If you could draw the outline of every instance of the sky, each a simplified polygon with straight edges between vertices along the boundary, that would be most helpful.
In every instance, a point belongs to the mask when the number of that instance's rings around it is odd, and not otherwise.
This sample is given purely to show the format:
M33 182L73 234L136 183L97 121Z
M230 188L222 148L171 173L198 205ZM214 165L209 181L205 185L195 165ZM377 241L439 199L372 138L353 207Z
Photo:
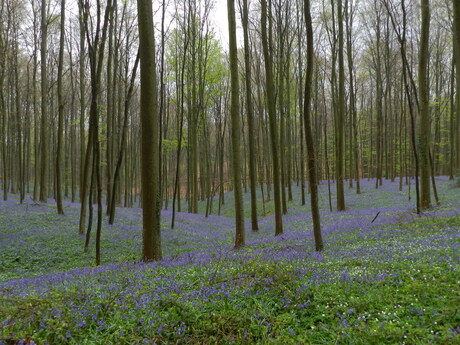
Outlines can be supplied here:
M217 38L221 40L222 48L227 52L229 48L228 22L227 5L227 0L214 0L214 7L211 11L211 20L216 30L216 34ZM238 0L235 0L236 17L237 31L237 43L238 47L243 47L243 36L241 24L240 17L238 9Z
M215 16L212 16L213 21L216 26L217 35L221 40L224 49L228 50L228 28L227 5L227 0L215 0L215 7L213 10Z

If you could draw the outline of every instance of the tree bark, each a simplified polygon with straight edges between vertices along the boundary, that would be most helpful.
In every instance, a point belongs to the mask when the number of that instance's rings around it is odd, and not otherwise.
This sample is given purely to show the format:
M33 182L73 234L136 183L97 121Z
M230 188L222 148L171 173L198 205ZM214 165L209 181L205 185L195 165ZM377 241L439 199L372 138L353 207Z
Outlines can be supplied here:
M111 197L111 200L109 204L110 209L109 214L109 224L113 225L115 217L116 191L118 187L119 178L125 150L126 146L128 128L128 124L129 106L133 92L134 88L135 79L139 63L139 54L138 54L135 61L134 66L132 70L130 84L125 98L124 105L124 115L122 131L122 136L118 155L114 173L113 178Z
M306 29L307 45L307 62L305 82L304 107L304 126L308 160L308 164L309 180L311 196L311 206L313 225L313 229L315 241L315 247L316 251L321 251L323 248L323 244L321 232L319 208L318 203L318 190L315 152L312 134L310 114L311 102L311 90L314 62L313 32L311 15L310 10L310 0L304 0L304 9Z
M460 4L458 0L453 0L454 16L454 41L455 53L456 75L456 104L457 114L455 130L456 134L456 139L457 145L455 150L457 157L455 167L456 165L456 174L460 174Z
M337 143L336 148L336 171L337 205L338 212L345 210L344 184L343 185L344 175L344 128L345 106L345 86L344 63L343 53L344 49L343 18L343 13L342 0L338 0L337 4L338 8L338 69L339 73L338 80L338 106L336 126Z
M278 139L276 121L276 114L275 101L274 86L272 66L271 47L267 33L267 7L266 0L261 0L261 7L262 37L263 53L265 61L266 84L266 88L268 107L269 124L271 137L270 141L272 152L273 180L275 211L275 235L281 235L283 232L282 216L280 186L280 172L278 146Z
M158 108L155 57L155 43L153 25L152 0L137 0L138 17L139 37L140 70L141 88L140 94L141 130L141 177L142 199L143 231L143 261L161 260L162 256L160 227L159 172L158 165L159 161L158 130Z
M253 231L259 231L257 215L257 198L256 189L257 185L256 176L256 163L254 117L254 112L252 99L251 72L250 56L249 33L249 22L248 15L249 17L248 0L243 0L242 22L244 37L244 53L245 69L246 103L248 126L249 156L249 173L250 183L251 205L251 225Z
M240 147L240 132L241 128L239 120L239 91L238 68L237 46L236 39L236 25L234 0L227 0L229 35L230 70L231 80L231 107L230 111L231 121L231 134L232 156L233 179L234 187L235 219L236 225L235 244L235 248L239 248L245 245L244 218L242 191Z
M429 0L421 0L421 28L418 77L419 87L419 110L420 116L419 139L420 171L420 205L421 209L426 209L430 207L430 165L429 154L430 125L429 102L428 73L429 45L430 10Z
M60 34L60 42L58 62L57 92L58 102L58 128L57 139L55 171L56 175L56 201L58 214L64 215L64 212L62 202L62 196L61 183L62 175L61 171L62 163L62 157L63 149L62 149L64 118L64 107L62 89L63 67L64 46L65 4L65 0L61 0L61 11Z
M47 50L47 28L48 30L47 15L46 0L42 0L41 7L41 48L40 46L41 61L41 137L40 146L41 150L40 173L40 194L39 198L41 202L47 202L47 196L48 192L47 188L48 178L48 146L47 142L48 138L48 115L47 102L48 90L46 54Z

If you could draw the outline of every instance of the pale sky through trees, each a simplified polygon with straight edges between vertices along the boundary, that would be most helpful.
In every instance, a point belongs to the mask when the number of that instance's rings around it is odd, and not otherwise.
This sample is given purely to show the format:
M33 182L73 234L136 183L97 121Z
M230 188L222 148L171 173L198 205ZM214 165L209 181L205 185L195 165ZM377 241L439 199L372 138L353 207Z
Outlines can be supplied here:
M215 0L215 8L212 10L215 16L211 16L216 27L216 32L217 36L220 40L224 49L228 51L228 25L227 8L227 4L226 0ZM240 28L240 20L239 16L236 16L237 23L237 27ZM240 43L240 40L237 41Z
M228 25L227 4L227 0L215 0L215 5L211 12L211 19L215 28L216 34L216 38L220 40L222 46L225 51L228 51L228 47L229 43L228 38ZM236 18L237 30L237 43L239 49L243 46L243 36L241 24L241 17L240 17L238 1L235 1Z
M211 11L211 21L216 34L216 38L221 42L222 48L226 51L228 51L228 29L227 6L227 0L214 0L214 5ZM236 0L235 7L236 11L237 33L237 44L239 48L242 47L243 43L241 21L238 4ZM159 31L159 24L161 20L161 11L162 1L154 1L153 5L154 7L154 23L157 27ZM69 1L66 5L66 9L70 15L76 15L78 12L77 5L77 1Z

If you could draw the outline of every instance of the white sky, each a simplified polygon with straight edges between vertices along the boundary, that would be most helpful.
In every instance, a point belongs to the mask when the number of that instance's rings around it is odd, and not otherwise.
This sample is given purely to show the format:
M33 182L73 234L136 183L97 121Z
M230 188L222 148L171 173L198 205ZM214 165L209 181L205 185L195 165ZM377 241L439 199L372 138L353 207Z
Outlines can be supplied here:
M214 8L211 11L211 20L216 30L216 34L217 38L221 40L222 46L225 51L228 51L229 47L228 48L229 43L228 26L227 0L214 0L215 2ZM240 17L238 7L238 0L235 0L236 19L237 25L237 42L238 46L242 46L242 33Z
M215 14L211 16L212 20L216 26L217 37L220 38L223 46L227 51L228 47L228 29L227 8L227 4L226 0L215 0L215 8L211 11Z

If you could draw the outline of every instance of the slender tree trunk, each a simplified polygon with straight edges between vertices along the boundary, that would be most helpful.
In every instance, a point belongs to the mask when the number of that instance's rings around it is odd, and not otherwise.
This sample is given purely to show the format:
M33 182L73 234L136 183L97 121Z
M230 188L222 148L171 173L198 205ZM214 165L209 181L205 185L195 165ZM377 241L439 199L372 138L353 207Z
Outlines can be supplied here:
M86 187L87 173L85 177L85 173L85 114L85 35L83 17L83 6L81 1L79 1L79 15L80 37L80 46L79 69L79 89L80 111L79 132L80 130L80 202L83 203L84 201L83 192Z
M102 207L103 209L102 200L102 184L100 168L100 142L97 136L93 143L94 145L94 152L96 181L97 191L96 195L97 197L97 217L96 240L96 266L99 266L101 263L101 255L100 244L101 240L102 220ZM96 113L94 121L95 121L95 133L99 133L99 117L97 113ZM103 44L101 49L104 49ZM109 4L106 6L110 6Z
M354 11L353 4L349 4L347 0L346 1L346 18L347 56L349 76L350 118L350 131L352 134L350 140L353 144L350 144L350 152L353 152L355 176L356 180L356 193L359 194L361 193L360 185L359 160L358 127L356 105L356 96L354 80L355 79L353 62L354 60L353 55L352 36ZM352 169L350 165L350 176ZM351 159L352 154L350 154L350 161ZM351 175L350 180L351 182Z
M162 256L160 230L159 173L158 165L159 161L158 124L158 107L156 77L155 58L155 45L153 25L152 0L137 0L139 35L140 73L141 83L141 98L140 102L141 120L141 177L142 197L143 231L143 261L161 260Z
M455 81L455 61L456 61L455 57L456 53L455 54L456 47L455 49L456 44L455 39L453 43L454 47L454 52L452 58L451 72L450 81L450 122L449 126L450 136L450 146L449 175L449 179L453 180L454 176L456 151L455 153L455 140L456 136L455 129L455 122L456 124L455 118L456 112L454 92L455 86L454 87Z
M186 56L188 48L189 43L188 30L185 34L185 39L180 69L179 77L177 81L179 85L176 86L177 93L179 94L179 98L178 102L179 106L179 111L180 117L176 120L179 122L178 127L178 136L176 156L176 165L174 182L173 193L172 209L171 228L173 229L175 225L176 205L176 199L178 204L178 211L180 212L181 208L180 203L181 202L180 197L180 161L182 145L183 134L184 116L184 111L185 87L184 83L185 73ZM176 60L176 66L178 63Z
M33 67L33 75L32 79L33 87L33 93L32 100L33 104L34 124L34 152L34 179L33 198L34 202L39 200L39 138L38 132L39 126L38 106L37 93L37 81L38 59L38 46L37 11L34 4L33 11L34 15L33 20L34 44Z
M376 122L377 126L376 131L376 175L375 188L377 189L382 178L382 160L383 142L382 138L383 124L383 104L384 96L382 74L382 65L381 38L381 14L378 9L376 4L377 19L376 26L376 49L375 58L376 88Z
M22 205L24 198L24 188L23 182L24 178L23 171L23 166L25 162L23 158L23 152L25 148L22 141L21 111L21 95L19 87L19 74L18 57L19 53L18 38L17 28L13 28L13 35L15 42L13 45L14 52L12 58L11 64L13 67L14 92L15 96L14 98L15 112L14 127L13 127L17 150L16 154L17 158L17 184L19 192L20 198L20 202Z
M82 236L85 232L86 210L88 196L87 193L88 178L90 167L91 156L89 148L92 148L92 135L90 130L88 136L87 151L85 147L85 66L85 29L83 3L84 2L80 1L78 2L79 8L80 47L79 68L79 86L80 108L80 119L79 123L80 141L80 186L79 191L81 207L80 208L79 233Z
M47 101L48 91L46 51L47 51L47 31L48 27L47 18L47 9L46 0L42 0L41 7L41 46L40 50L41 54L41 141L40 145L41 149L40 184L40 202L47 202L48 190L47 191L48 175L48 116Z
M419 64L419 71L418 75L419 81L419 91L420 107L419 111L420 115L419 142L420 166L420 188L421 186L420 205L421 209L426 209L430 207L430 169L429 154L430 125L429 102L428 73L429 45L430 10L429 0L421 0L421 34L420 41Z
M267 34L267 8L266 0L261 0L261 6L262 38L263 52L265 61L266 87L268 107L269 125L271 138L270 140L272 151L273 180L275 211L275 235L281 235L283 232L282 216L280 186L280 172L278 146L278 139L276 121L276 113L274 87L271 51L272 53L271 43Z
M429 159L431 178L431 183L433 188L433 192L435 199L436 202L439 206L440 202L435 181L435 169L431 151L429 149L428 155L429 153Z
M165 155L163 151L163 139L168 134L166 133L167 127L166 115L165 106L165 85L164 81L165 61L165 42L166 36L165 29L165 25L166 7L165 0L162 0L161 32L160 71L160 92L159 121L159 167L160 193L160 209L163 205L163 201L167 198L165 191L167 191L167 184L166 186L167 178L167 174L165 174L166 170L166 166Z
M344 63L343 53L344 51L343 16L342 0L338 0L337 4L338 8L338 68L339 72L338 83L338 104L337 119L336 123L337 127L336 131L337 135L336 158L336 171L337 205L338 212L345 210L344 184L343 185L344 175L344 128L345 106L345 86Z
M90 38L92 34L88 23L90 12L89 3L86 1L83 11L83 21L85 29L89 54L91 81L91 94L90 117L90 122L89 126L90 136L88 143L92 142L92 146L88 146L87 154L85 160L85 169L87 167L86 163L89 163L89 153L91 148L93 152L93 166L92 173L96 183L97 215L96 242L96 266L100 265L101 261L100 244L102 225L102 183L100 169L100 150L99 127L99 100L100 86L105 46L109 16L112 6L112 1L108 0L106 6L102 27L100 18L101 6L100 1L98 0L96 4L97 7L96 28L93 39ZM80 227L82 227L82 216L80 219ZM81 4L82 9L84 4Z
M92 199L94 187L94 159L93 157L91 164L91 170L89 191L88 200L88 204L89 214L87 227L85 239L84 251L87 252L89 249L89 244L91 235L93 216L93 201Z
M110 217L110 212L112 209L110 204L112 200L111 194L113 190L113 155L114 143L113 122L115 122L114 97L115 90L114 89L114 85L115 78L113 75L113 68L112 66L114 58L113 56L114 46L113 40L115 23L114 18L114 11L116 7L116 0L114 0L114 4L109 14L108 43L108 50L106 76L107 80L106 103L106 159L106 165L105 170L106 176L107 206L106 212Z
M129 105L133 94L135 78L137 73L137 69L139 64L139 54L138 54L135 61L133 69L131 74L131 78L127 94L125 98L124 107L124 115L122 131L122 136L120 144L119 152L115 168L113 179L112 191L110 195L111 197L109 217L109 224L113 225L115 217L116 191L118 187L119 177L121 171L121 167L123 162L123 158L126 146L128 127Z
M305 205L306 201L305 194L305 171L304 158L303 160L304 154L304 128L303 117L301 114L300 119L300 131L299 129L300 135L300 176L301 182L300 180L301 192L301 206ZM301 82L300 77L299 79L299 87L301 88L302 83ZM302 103L302 102L299 102L299 109L301 109ZM301 94L299 91L300 101L301 101ZM301 71L301 69L298 70Z
M406 50L406 39L407 17L407 13L405 4L405 0L401 0L402 20L402 27L398 27L395 20L392 12L386 0L384 3L390 16L393 28L396 34L400 45L400 49L403 66L402 71L405 91L409 110L411 126L411 142L413 149L413 156L415 168L416 205L417 214L420 214L420 199L419 176L419 159L416 136L415 112L415 108L419 109L418 100L416 90L415 83L412 77L409 63L407 59ZM410 183L408 191L410 201ZM415 107L414 104L414 97L415 99ZM409 184L410 182L410 176L409 178Z
M231 134L232 156L233 179L234 187L235 213L236 230L235 239L235 248L239 248L245 245L245 237L243 204L242 191L241 169L240 148L240 132L241 128L239 120L239 94L238 65L236 35L236 25L234 0L227 0L228 19L229 29L229 41L230 63L231 85L231 107L230 111L231 119Z
M252 77L250 59L250 55L249 32L248 28L249 22L249 18L248 0L243 0L243 7L242 20L244 36L244 52L245 70L246 104L248 127L249 155L249 173L250 183L251 205L251 225L253 231L259 231L257 215L257 198L256 189L257 185L256 176L256 162L255 141L254 116L254 112L252 98L252 90L251 81Z
M86 208L88 200L88 178L90 173L90 167L93 167L91 162L92 158L92 152L91 148L93 147L93 132L92 128L89 129L87 147L85 151L84 161L83 168L83 183L81 184L80 191L81 205L80 209L79 230L79 234L83 235L84 233L86 218ZM89 193L92 193L90 188Z
M311 15L310 10L310 0L304 0L304 11L306 28L307 44L307 62L305 84L304 109L304 126L306 141L308 160L309 181L311 196L311 206L313 225L313 229L315 241L315 247L316 251L321 251L323 248L323 244L321 232L319 208L318 203L318 189L315 152L312 134L310 114L311 100L311 89L314 61L313 32Z
M57 90L58 104L58 127L57 140L55 172L56 176L56 201L58 214L64 214L62 202L61 180L62 176L61 170L62 164L62 155L63 149L62 149L64 118L64 107L62 89L63 67L64 46L65 12L65 0L61 0L61 11L60 34L60 42L58 62Z
M457 109L456 114L457 114L455 130L456 134L457 147L455 148L457 158L456 161L456 174L460 174L460 4L458 0L453 0L454 16L454 41L455 53L456 75L456 107Z
M281 195L282 213L287 214L286 182L286 173L285 150L285 124L284 91L284 78L283 74L285 54L285 41L282 24L283 20L281 13L282 4L280 0L278 0L277 8L278 16L276 19L278 40L278 59L276 59L277 66L275 67L275 71L278 70L276 99L278 100L278 108L280 123L279 135L280 165L281 179L280 183L281 189ZM287 7L287 3L283 5Z

